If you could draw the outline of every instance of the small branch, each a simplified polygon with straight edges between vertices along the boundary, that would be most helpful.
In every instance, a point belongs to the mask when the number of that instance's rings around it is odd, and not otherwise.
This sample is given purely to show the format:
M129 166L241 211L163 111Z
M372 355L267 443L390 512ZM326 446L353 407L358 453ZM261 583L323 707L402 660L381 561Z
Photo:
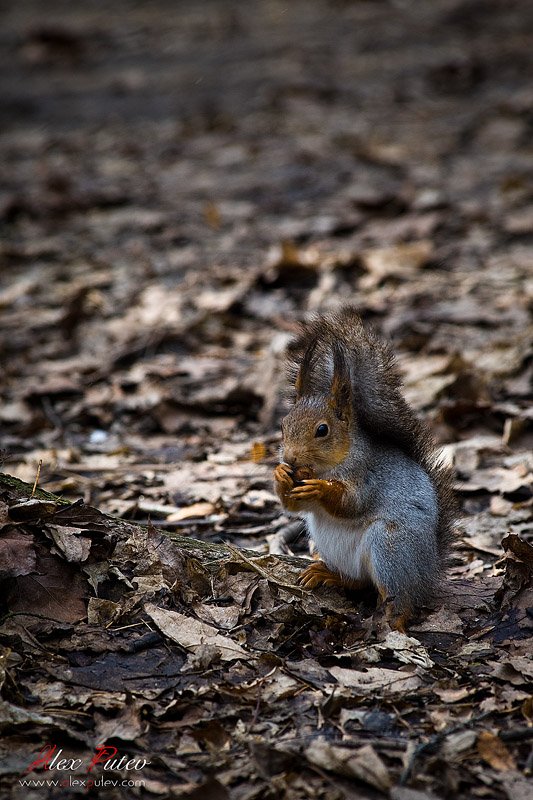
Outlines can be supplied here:
M40 459L38 464L37 471L30 498L31 499L34 497L38 484L40 477L41 470L42 466L42 459Z

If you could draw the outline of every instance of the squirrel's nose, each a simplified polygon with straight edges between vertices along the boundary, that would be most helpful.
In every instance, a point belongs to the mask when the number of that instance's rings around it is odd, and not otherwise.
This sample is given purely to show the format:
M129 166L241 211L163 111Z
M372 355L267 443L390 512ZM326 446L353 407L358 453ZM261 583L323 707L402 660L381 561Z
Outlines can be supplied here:
M284 461L288 464L293 467L296 465L297 459L297 453L291 448L285 448L283 452Z

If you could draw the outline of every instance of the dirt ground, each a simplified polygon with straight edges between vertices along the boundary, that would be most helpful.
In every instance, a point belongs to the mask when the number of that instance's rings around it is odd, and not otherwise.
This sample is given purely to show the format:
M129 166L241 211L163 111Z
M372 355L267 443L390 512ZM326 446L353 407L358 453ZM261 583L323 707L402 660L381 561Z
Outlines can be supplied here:
M531 796L533 709L531 694L532 455L533 141L533 5L524 2L339 0L73 3L0 3L1 189L0 298L0 422L4 472L61 497L61 502L0 482L0 575L5 590L0 645L1 795L10 798L78 797L87 785L24 787L19 780L46 742L84 760L102 743L150 763L135 775L145 785L94 787L88 793L100 797L264 798L525 799ZM271 483L285 410L283 352L300 319L347 301L355 305L365 321L394 343L410 404L428 421L454 474L460 509L449 602L400 640L387 631L372 599L362 601L330 589L307 594L293 585L299 568L308 548L303 535L292 542Z

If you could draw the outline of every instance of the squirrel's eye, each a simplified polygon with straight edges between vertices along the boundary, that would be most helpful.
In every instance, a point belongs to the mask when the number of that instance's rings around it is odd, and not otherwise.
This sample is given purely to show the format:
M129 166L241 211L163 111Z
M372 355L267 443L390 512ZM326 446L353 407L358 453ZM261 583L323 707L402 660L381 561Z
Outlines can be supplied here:
M327 424L323 423L321 423L317 428L315 432L315 437L317 438L321 438L327 436L329 433L329 428Z

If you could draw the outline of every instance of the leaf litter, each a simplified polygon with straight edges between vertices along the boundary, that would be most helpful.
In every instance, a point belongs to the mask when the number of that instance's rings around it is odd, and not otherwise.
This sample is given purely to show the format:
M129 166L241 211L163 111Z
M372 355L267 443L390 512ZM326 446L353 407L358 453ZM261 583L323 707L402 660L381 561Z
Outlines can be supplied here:
M328 18L315 2L283 11L267 0L253 13L208 3L202 24L190 3L173 17L158 3L135 10L135 38L117 10L62 11L62 26L37 21L30 30L22 9L11 10L6 31L12 54L0 80L9 103L1 140L5 151L0 288L2 369L0 403L5 475L0 476L0 573L3 613L0 641L1 796L22 797L19 778L45 742L57 742L70 757L88 757L101 741L151 761L142 771L145 788L102 788L100 797L327 798L529 798L531 789L532 428L530 115L532 56L524 34L531 11L488 2L480 25L473 4L436 1L424 16L389 4L338 4ZM411 627L407 636L388 631L373 597L301 589L295 581L308 553L304 535L280 510L271 483L284 407L283 352L300 318L345 299L356 303L364 319L394 341L409 401L428 420L454 473L461 514L446 601ZM14 97L9 70L25 78L21 97ZM385 48L390 71L373 57L377 41ZM80 85L91 86L91 103L81 102ZM140 68L128 68L132 48Z

